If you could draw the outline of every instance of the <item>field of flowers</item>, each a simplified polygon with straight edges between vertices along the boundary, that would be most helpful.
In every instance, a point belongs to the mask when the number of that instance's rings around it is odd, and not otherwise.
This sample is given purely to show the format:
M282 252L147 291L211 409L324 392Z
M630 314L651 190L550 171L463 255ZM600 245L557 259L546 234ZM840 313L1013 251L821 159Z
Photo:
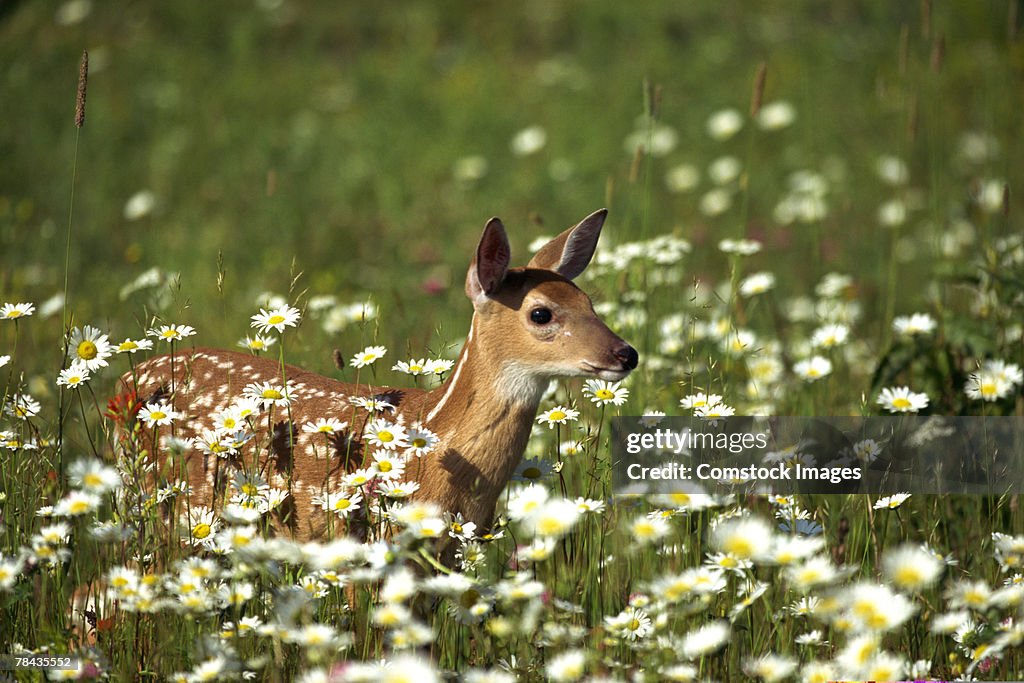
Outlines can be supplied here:
M1014 481L1005 495L672 495L612 497L609 419L620 415L655 424L664 415L1024 415L1024 235L1019 217L1023 56L1016 1L955 8L891 3L724 3L494 7L465 3L362 10L279 0L257 0L244 10L206 3L188 9L73 0L0 7L0 149L0 625L0 655L72 653L83 662L76 671L11 672L17 680L622 681L1020 680L1024 675L1024 514ZM431 388L449 379L472 314L461 284L483 221L498 212L509 226L514 266L575 218L602 206L612 210L594 261L578 280L610 327L640 351L640 365L624 382L554 381L545 394L523 462L500 502L494 528L478 528L415 496L414 463L432 456L433 433L394 425L381 404L363 467L314 502L335 537L306 543L271 532L292 495L251 468L233 477L215 509L191 504L188 481L151 476L156 455L179 461L187 451L256 463L271 445L259 427L290 410L287 382L244 385L202 439L157 438L184 418L169 402L138 403L116 383L149 357L204 346L232 347L352 382ZM322 415L294 429L325 444L345 428L343 415ZM89 49L89 82L75 115L75 81L82 49ZM440 543L456 543L454 567L435 561ZM364 539L344 533L359 514L370 520ZM851 456L870 463L870 447Z

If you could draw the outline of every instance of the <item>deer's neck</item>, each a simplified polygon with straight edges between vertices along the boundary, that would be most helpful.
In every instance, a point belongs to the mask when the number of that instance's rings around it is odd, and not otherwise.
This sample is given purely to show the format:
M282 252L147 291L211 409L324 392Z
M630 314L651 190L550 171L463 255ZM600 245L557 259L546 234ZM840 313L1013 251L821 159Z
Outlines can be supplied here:
M496 351L502 340L490 338L480 331L479 321L475 315L467 340L448 380L432 393L438 396L436 402L429 401L430 408L425 425L440 435L448 450L454 452L474 470L474 475L491 482L499 493L518 464L524 451L547 379L523 366L502 358Z

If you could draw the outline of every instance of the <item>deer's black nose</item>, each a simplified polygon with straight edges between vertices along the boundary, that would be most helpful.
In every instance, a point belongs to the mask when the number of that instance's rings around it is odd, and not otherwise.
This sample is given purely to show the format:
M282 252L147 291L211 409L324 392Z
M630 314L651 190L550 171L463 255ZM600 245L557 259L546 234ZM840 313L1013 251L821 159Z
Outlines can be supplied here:
M624 369L628 370L632 370L637 367L639 358L638 353L632 346L623 342L620 346L613 351L614 357L622 363Z

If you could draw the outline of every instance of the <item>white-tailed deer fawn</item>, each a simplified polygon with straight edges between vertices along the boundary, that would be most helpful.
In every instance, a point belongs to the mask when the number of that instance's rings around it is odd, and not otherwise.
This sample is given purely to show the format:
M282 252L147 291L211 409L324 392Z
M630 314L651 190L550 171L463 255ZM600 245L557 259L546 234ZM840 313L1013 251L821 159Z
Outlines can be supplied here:
M389 388L348 384L292 366L285 367L290 407L274 409L272 426L265 417L254 422L263 432L255 441L265 444L259 467L270 484L289 490L288 504L279 509L276 524L302 540L324 536L329 515L312 503L315 497L342 490L341 478L370 456L363 446L365 424L374 417L351 403L350 397L385 395L394 408L385 418L409 426L419 422L439 438L431 452L407 466L406 477L419 483L416 499L431 501L485 530L491 523L497 499L522 458L543 391L552 377L578 376L620 380L638 365L638 353L609 329L595 313L589 297L571 282L591 261L607 211L598 210L545 245L524 268L509 269L510 247L503 224L495 217L487 223L466 277L465 290L475 310L466 342L448 379L437 389ZM276 361L237 352L201 349L153 358L137 367L136 379L126 375L122 380L129 388L136 381L140 400L163 397L188 418L174 427L178 437L197 437L213 427L213 420L250 382L281 382L281 367ZM191 504L213 506L231 477L232 461L194 449L186 454L184 463L165 463L165 470L186 477L193 490ZM296 426L322 418L332 418L349 423L344 433L327 450L323 434L305 434Z

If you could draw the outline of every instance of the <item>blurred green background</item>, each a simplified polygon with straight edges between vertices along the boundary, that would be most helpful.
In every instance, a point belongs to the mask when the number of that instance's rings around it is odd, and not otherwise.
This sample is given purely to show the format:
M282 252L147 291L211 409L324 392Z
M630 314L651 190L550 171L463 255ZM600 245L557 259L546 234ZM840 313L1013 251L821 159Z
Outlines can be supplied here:
M115 340L139 334L151 314L197 326L202 344L229 345L245 334L260 292L287 293L294 275L303 272L295 290L357 302L371 294L381 309L378 329L325 336L348 351L373 336L396 349L419 351L464 334L469 314L461 283L482 225L490 215L501 215L511 233L515 262L524 263L530 240L562 229L601 205L612 209L604 245L670 232L693 241L686 277L728 278L717 240L748 235L766 242L752 266L776 271L784 295L805 293L829 270L853 273L869 311L887 284L893 229L879 223L880 206L897 197L908 213L900 229L910 251L901 261L898 309L923 305L931 263L913 249L920 228L936 241L959 215L983 229L1006 230L1000 211L979 209L986 182L1014 184L1021 172L1024 50L1016 36L1020 2L776 1L479 3L470 1L349 3L273 0L217 2L8 2L0 3L0 300L43 302L62 288L76 130L73 123L79 56L90 53L87 117L79 141L69 276L70 307L77 321L103 326ZM826 177L828 210L819 220L782 224L773 212L801 169ZM797 118L779 130L762 130L747 118L759 64L767 64L764 103L788 101ZM738 158L743 172L730 185L731 206L715 216L700 207L713 182L707 168L723 155ZM180 285L163 308L143 292L119 298L122 287L153 266L180 275ZM727 107L741 112L746 125L726 141L708 135L708 117ZM304 330L296 350L321 367L330 365L323 337ZM907 182L887 185L875 171L880 154L906 161ZM701 178L693 190L674 191L665 180L679 164L692 164ZM532 127L543 129L543 145L514 150L516 135ZM665 143L650 155L636 154L636 140ZM971 139L987 149L971 158Z

